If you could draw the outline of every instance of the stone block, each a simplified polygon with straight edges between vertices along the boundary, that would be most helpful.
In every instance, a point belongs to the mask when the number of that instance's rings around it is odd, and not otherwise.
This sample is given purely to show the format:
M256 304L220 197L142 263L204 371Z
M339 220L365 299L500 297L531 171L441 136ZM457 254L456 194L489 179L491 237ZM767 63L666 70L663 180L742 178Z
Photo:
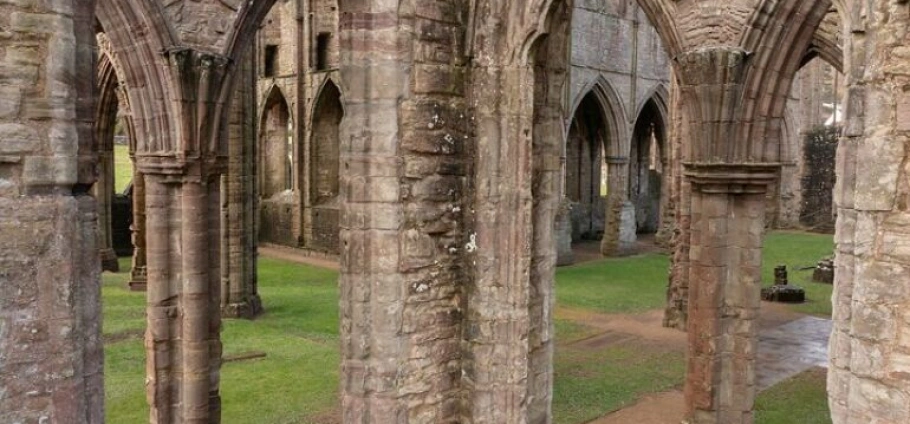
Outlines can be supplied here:
M904 156L904 146L891 136L871 135L859 143L857 150L857 164L863 164L862 169L857 171L856 180L855 209L862 211L889 211L894 207L900 166Z

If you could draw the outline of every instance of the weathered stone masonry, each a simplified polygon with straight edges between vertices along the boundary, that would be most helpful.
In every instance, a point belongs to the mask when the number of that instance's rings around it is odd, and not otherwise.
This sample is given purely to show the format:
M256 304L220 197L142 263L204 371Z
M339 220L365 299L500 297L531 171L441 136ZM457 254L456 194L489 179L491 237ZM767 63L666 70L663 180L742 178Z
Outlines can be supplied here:
M0 3L0 371L0 422L61 422L69 420L92 423L103 422L103 357L100 321L100 268L96 220L96 200L87 192L95 182L96 149L93 145L94 2L57 0L37 3L9 2Z
M552 393L554 223L561 197L568 117L572 2L484 0L403 3L365 0L339 2L337 58L345 113L339 131L342 383L343 421L354 423L549 423ZM94 9L121 64L136 137L135 157L144 189L148 281L147 392L154 424L220 422L220 307L237 293L221 290L225 274L245 274L250 268L220 268L250 238L236 237L237 222L247 230L256 201L221 203L222 186L228 199L247 198L256 165L235 156L255 156L236 133L250 97L234 84L244 78L243 57L273 2L149 2L102 0L99 5L62 1L0 4L0 313L0 365L0 421L103 422L96 200L86 195L95 182L97 157L92 135ZM779 176L783 122L790 85L804 59L825 50L815 29L830 15L831 2L822 0L734 1L709 5L695 0L639 0L673 61L674 79L668 96L679 143L668 150L679 223L689 221L675 238L689 290L689 364L685 389L690 423L752 423L755 327L767 189ZM850 31L846 66L850 89L845 132L838 158L838 266L829 394L835 423L907 422L906 340L908 168L908 3L898 0L836 1ZM223 215L233 235L221 241Z

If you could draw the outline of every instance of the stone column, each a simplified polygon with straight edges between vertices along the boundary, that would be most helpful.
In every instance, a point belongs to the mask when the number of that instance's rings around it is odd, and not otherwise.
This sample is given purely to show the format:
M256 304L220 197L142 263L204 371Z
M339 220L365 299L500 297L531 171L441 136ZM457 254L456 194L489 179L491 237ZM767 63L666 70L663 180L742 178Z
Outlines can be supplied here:
M696 424L751 424L755 389L755 360L757 320L760 302L761 251L764 228L765 197L769 183L775 181L777 168L773 165L688 165L685 173L692 185L692 211L688 316L688 372L685 387L689 422Z
M147 394L151 408L151 421L155 423L210 423L220 415L220 400L217 377L221 358L219 299L220 283L219 246L219 183L217 175L206 172L197 165L185 175L168 175L145 168L147 212L148 276L147 308L148 324L145 340L147 352Z
M601 244L601 253L605 256L617 256L629 251L634 245L637 239L634 207L628 199L628 177L629 161L628 157L611 156L606 158L609 186L606 202L604 235Z
M678 78L674 74L671 80L670 91L670 108L671 114L667 142L671 162L665 169L669 174L668 183L670 187L666 218L672 231L670 238L671 258L671 267L668 281L667 298L663 322L664 327L685 330L687 326L689 275L689 266L691 187L689 181L684 177L683 164L687 161L684 141L688 139L686 122Z
M102 270L113 272L119 272L119 263L113 248L111 224L111 206L114 193L114 164L113 145L103 144L98 155L99 179L93 189L95 197L98 203L98 244Z
M255 132L256 122L255 78L252 61L254 57L250 48L239 65L236 81L238 86L234 94L228 126L228 163L227 172L222 178L221 230L222 234L221 311L224 318L254 318L263 312L261 299L258 293L255 265L257 250L255 229L252 215L255 201L253 164L257 161L254 149L256 141Z
M228 118L224 105L224 93L230 86L228 58L210 53L181 47L165 52L163 66L171 83L182 91L174 100L165 128L170 136L150 140L147 133L140 136L137 151L137 166L145 181L146 247L148 282L147 298L146 363L146 386L151 422L158 424L181 423L220 423L219 375L221 363L220 330L221 326L220 179L225 167L224 158L217 153L228 146L221 138L226 132L222 125ZM172 128L193 128L192 132L178 132ZM138 108L134 108L134 119L149 119L138 115ZM155 141L162 150L152 150L151 141Z
M688 261L679 271L687 271L688 362L685 389L688 423L693 424L752 424L755 389L756 322L760 301L761 251L768 186L777 180L780 164L764 159L765 139L733 139L752 117L736 115L749 67L748 54L742 49L730 47L696 49L677 56L677 68L688 127L685 132L688 142L684 172L689 188L683 187L682 195L690 194L688 239ZM678 246L677 253L686 249Z
M910 5L905 1L876 0L868 2L854 2L847 12L850 18L849 37L846 46L848 90L844 137L839 143L837 155L837 184L834 192L837 209L833 328L829 350L828 397L834 424L897 423L910 422L910 231L910 53L907 48L910 43Z
M134 166L134 170L132 184L132 208L133 220L130 227L132 234L133 251L131 273L129 287L131 291L146 291L147 287L146 242L146 199L145 178L143 174L139 171L137 166Z
M561 1L552 11L550 35L533 46L527 57L511 58L512 51L496 51L503 45L480 43L475 48L472 75L472 98L477 137L474 159L473 206L474 231L467 246L473 279L466 292L467 309L465 319L463 379L467 421L474 423L541 423L551 421L554 281L556 256L555 223L562 184L568 78L568 29L571 10ZM502 22L494 17L516 14L507 4L490 2L478 13L475 39L497 39Z
M103 347L101 339L101 293L96 200L89 193L96 178L97 153L92 126L94 110L94 1L53 0L38 2L0 2L3 29L0 33L0 132L0 423L58 423L90 424L104 422Z
M342 422L349 423L401 424L454 422L464 420L462 352L465 294L469 271L463 262L466 238L462 222L469 205L462 198L469 172L463 156L469 149L468 108L463 96L466 73L460 43L461 15L444 2L425 2L417 9L399 7L398 2L370 1L345 3L341 12L341 80L345 83L344 117L341 123L341 244L341 312ZM431 28L442 37L426 37L423 28Z

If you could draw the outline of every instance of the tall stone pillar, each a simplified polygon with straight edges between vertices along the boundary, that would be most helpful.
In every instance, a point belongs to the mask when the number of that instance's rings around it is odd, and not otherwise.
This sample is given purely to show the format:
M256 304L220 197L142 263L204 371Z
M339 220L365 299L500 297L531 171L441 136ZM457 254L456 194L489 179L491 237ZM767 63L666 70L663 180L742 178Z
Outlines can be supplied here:
M460 40L461 14L445 2L425 2L417 9L402 7L396 1L345 2L341 12L341 79L345 85L344 117L341 123L341 245L341 380L343 422L386 424L454 422L464 420L462 397L462 336L469 332L463 328L467 267L462 261L467 238L462 219L469 207L463 199L468 170L463 156L469 149L468 108L463 95L466 74ZM431 28L443 37L426 37L423 28Z
M700 424L751 424L755 390L755 360L757 320L760 305L761 253L764 224L765 195L769 184L776 180L777 167L773 165L687 165L686 175L693 187L689 280L693 286L689 291L688 314L688 373L685 385L689 422Z
M472 75L472 98L477 137L474 160L473 233L467 248L474 279L466 292L467 305L464 341L464 374L465 402L470 423L542 423L551 420L554 291L553 282L556 257L555 222L562 190L566 112L564 108L568 94L568 40L571 9L561 2L551 10L553 28L548 28L549 35L515 58L512 51L499 51L504 45L479 43L475 48ZM489 2L478 13L476 40L495 39L502 28L497 16L515 16L518 5Z
M760 302L761 252L768 186L777 180L780 164L763 159L764 140L731 140L749 117L737 117L736 112L748 69L748 55L744 50L730 47L718 47L689 51L678 56L677 64L689 125L688 161L684 165L685 178L690 187L690 215L688 245L688 261L683 269L688 272L687 304L688 362L685 390L688 422L692 424L751 424L755 390L756 321Z
M690 233L691 185L684 176L683 163L687 162L685 143L688 137L686 122L678 78L674 74L670 87L670 106L671 116L667 142L670 159L669 165L663 169L668 173L669 198L665 210L666 228L670 229L671 266L668 280L667 297L663 322L664 327L686 330L688 319L689 259Z
M98 181L93 189L94 195L98 203L98 242L101 265L103 271L118 272L119 268L118 258L113 248L112 231L112 219L111 210L114 191L114 164L113 145L107 143L113 140L105 140L98 153Z
M606 158L609 186L606 201L604 234L601 244L601 253L605 256L613 256L620 255L634 247L637 240L635 213L635 208L628 199L628 180L629 160L627 156L610 156Z
M134 170L132 182L132 212L133 216L132 223L130 227L133 246L132 264L129 285L130 291L146 291L148 281L147 276L146 253L146 185L144 175L139 171L137 166L134 166Z
M101 339L101 293L96 200L89 193L96 178L97 153L92 126L94 110L94 1L53 0L38 2L1 2L0 14L3 18L0 54L0 423L58 423L90 424L104 422L103 347Z
M834 192L837 209L833 326L829 349L828 398L834 424L897 423L910 422L910 267L910 51L910 5L905 1L876 0L867 2L853 2L847 11L849 30L846 52L848 90L844 136L838 144L837 161L837 184Z
M256 80L253 71L253 51L251 48L239 65L235 79L237 86L232 103L230 120L227 127L228 151L228 165L226 174L222 178L222 195L221 216L222 234L221 313L226 318L255 318L263 312L262 302L259 296L255 264L257 251L255 224L255 164L256 160L255 147L256 110L255 89Z
M221 282L220 251L221 175L224 171L224 158L217 155L224 131L221 124L226 118L222 94L229 84L227 58L218 55L186 48L167 51L165 66L174 83L183 91L183 96L174 100L175 106L166 124L182 128L194 128L193 132L183 133L179 143L172 139L160 140L167 153L150 150L148 134L142 135L137 152L137 166L144 179L145 203L147 277L146 384L151 422L158 424L220 422L219 374L221 363Z
M164 175L146 171L148 244L148 266L149 283L147 297L148 324L145 341L147 352L147 385L153 423L208 423L220 413L220 400L217 377L221 358L219 299L220 282L218 221L219 205L219 182L217 176L201 174L181 176Z

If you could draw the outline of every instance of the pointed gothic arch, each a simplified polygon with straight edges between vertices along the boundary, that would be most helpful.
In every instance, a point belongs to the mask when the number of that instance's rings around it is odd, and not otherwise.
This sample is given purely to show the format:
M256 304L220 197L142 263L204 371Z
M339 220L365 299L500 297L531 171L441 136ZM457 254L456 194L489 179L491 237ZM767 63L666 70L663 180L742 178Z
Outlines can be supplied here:
M636 232L640 234L653 234L659 231L662 217L661 210L667 196L666 190L669 184L666 180L669 172L667 137L667 125L666 104L659 88L642 104L637 115L630 144L629 161L628 196L635 209Z
M293 172L294 161L293 122L289 105L284 95L279 87L273 86L265 100L261 109L259 132L259 138L261 165L261 191L263 198L269 198L286 191L293 190Z

